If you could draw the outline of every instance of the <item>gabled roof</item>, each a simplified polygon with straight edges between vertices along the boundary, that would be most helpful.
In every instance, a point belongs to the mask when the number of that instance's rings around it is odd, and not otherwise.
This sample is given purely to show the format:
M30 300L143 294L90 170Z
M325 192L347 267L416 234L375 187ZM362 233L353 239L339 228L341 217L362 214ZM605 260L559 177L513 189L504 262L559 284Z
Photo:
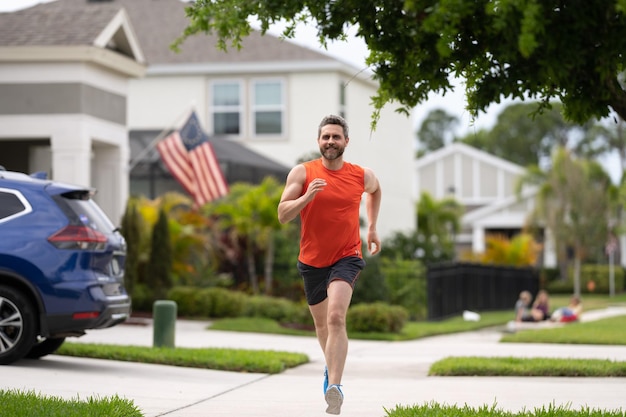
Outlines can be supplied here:
M188 23L185 10L186 4L180 0L112 0L108 3L121 5L127 10L135 27L149 65L183 63L230 62L305 61L324 61L331 62L336 60L328 55L303 47L268 34L262 37L259 31L254 31L243 40L243 46L242 50L232 49L226 53L216 48L217 37L213 35L198 34L189 38L181 45L179 53L172 51L170 47L173 41L181 35Z
M132 27L129 16L122 6L113 2L101 2L93 3L86 0L57 0L52 2L43 4L9 13L0 13L0 60L9 61L14 60L37 61L54 60L59 61L92 60L120 71L128 72L134 75L142 75L144 56ZM91 48L106 52L105 56L101 56Z
M416 161L417 170L421 168L445 157L459 153L466 155L471 158L481 161L517 175L521 175L525 172L525 168L507 160L498 157L463 143L459 142L453 142L453 143L427 154Z
M48 46L93 45L96 39L119 12L121 8L111 3L101 3L99 8L79 7L67 7L66 1L57 1L46 3L9 13L0 13L0 46ZM77 2L73 2L74 6L78 6ZM81 0L81 4L86 2Z
M0 14L0 44L9 45L64 45L91 44L121 8L125 9L134 28L147 61L149 65L162 64L212 62L322 61L332 62L336 60L330 56L280 39L271 35L261 36L259 32L255 31L243 41L244 48L226 53L216 48L217 37L200 34L190 37L182 44L180 53L174 52L170 47L173 41L181 35L188 22L185 11L186 3L180 0L56 0L12 13Z
M0 13L0 46L58 46L102 44L101 36L119 11L123 9L133 27L125 23L128 42L116 34L106 42L109 48L118 50L148 65L148 74L192 74L258 72L305 71L341 71L373 84L370 72L356 68L325 53L322 47L318 50L302 46L267 33L263 36L258 30L243 39L241 49L230 48L225 52L217 48L217 37L213 35L197 34L185 40L177 53L169 47L183 32L188 23L185 10L186 2L179 0L54 0L33 7L10 13ZM40 47L36 53L42 54Z

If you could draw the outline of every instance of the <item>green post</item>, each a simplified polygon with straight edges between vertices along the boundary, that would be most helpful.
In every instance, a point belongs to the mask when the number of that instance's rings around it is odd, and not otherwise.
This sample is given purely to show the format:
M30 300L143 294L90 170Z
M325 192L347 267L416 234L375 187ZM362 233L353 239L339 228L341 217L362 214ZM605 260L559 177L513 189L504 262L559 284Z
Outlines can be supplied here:
M167 300L156 300L153 305L153 347L175 347L175 327L177 312L177 305L175 301Z

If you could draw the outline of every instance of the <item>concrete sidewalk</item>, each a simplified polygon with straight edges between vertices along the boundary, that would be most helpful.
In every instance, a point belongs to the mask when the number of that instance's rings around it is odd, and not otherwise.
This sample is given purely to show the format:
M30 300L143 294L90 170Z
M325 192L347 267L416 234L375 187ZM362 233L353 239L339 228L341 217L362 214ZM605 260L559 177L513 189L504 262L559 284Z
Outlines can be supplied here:
M216 416L292 417L325 416L325 404L322 393L323 358L316 338L213 331L204 330L209 323L179 320L176 324L176 345L180 347L223 347L278 350L306 353L312 362L276 375L248 374L66 357L51 355L37 361L23 360L11 366L2 367L1 388L25 389L66 398L108 397L115 395L133 400L146 417L167 416L185 417ZM449 356L491 356L593 358L626 361L626 346L519 344L498 343L501 334L494 329L402 342L351 341L343 382L345 400L341 415L349 417L382 417L397 405L411 405L434 401L443 404L469 405L476 408L487 405L511 411L548 406L552 404L578 409L584 406L607 410L624 409L625 378L463 377L428 377L427 372L433 362ZM153 330L150 320L143 325L121 325L114 328L89 332L86 336L70 341L147 346L152 346ZM626 314L626 307L606 314Z

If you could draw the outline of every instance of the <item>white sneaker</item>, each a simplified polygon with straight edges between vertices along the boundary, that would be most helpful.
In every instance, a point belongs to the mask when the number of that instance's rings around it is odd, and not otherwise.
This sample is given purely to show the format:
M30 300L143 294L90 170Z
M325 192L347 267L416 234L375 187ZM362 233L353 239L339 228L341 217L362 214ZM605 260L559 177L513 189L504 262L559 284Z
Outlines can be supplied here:
M328 405L325 413L337 415L340 414L344 396L340 388L340 385L335 384L329 386L325 394L325 399Z

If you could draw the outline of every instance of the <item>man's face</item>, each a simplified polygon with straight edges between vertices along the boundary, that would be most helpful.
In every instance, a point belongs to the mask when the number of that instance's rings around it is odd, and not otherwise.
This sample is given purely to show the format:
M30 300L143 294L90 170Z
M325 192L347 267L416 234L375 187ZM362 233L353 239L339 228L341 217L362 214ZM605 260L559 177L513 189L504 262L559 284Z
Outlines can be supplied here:
M320 148L320 152L326 160L334 160L342 156L349 140L348 138L344 137L343 129L340 125L328 124L321 128L320 136L318 139L318 144Z

